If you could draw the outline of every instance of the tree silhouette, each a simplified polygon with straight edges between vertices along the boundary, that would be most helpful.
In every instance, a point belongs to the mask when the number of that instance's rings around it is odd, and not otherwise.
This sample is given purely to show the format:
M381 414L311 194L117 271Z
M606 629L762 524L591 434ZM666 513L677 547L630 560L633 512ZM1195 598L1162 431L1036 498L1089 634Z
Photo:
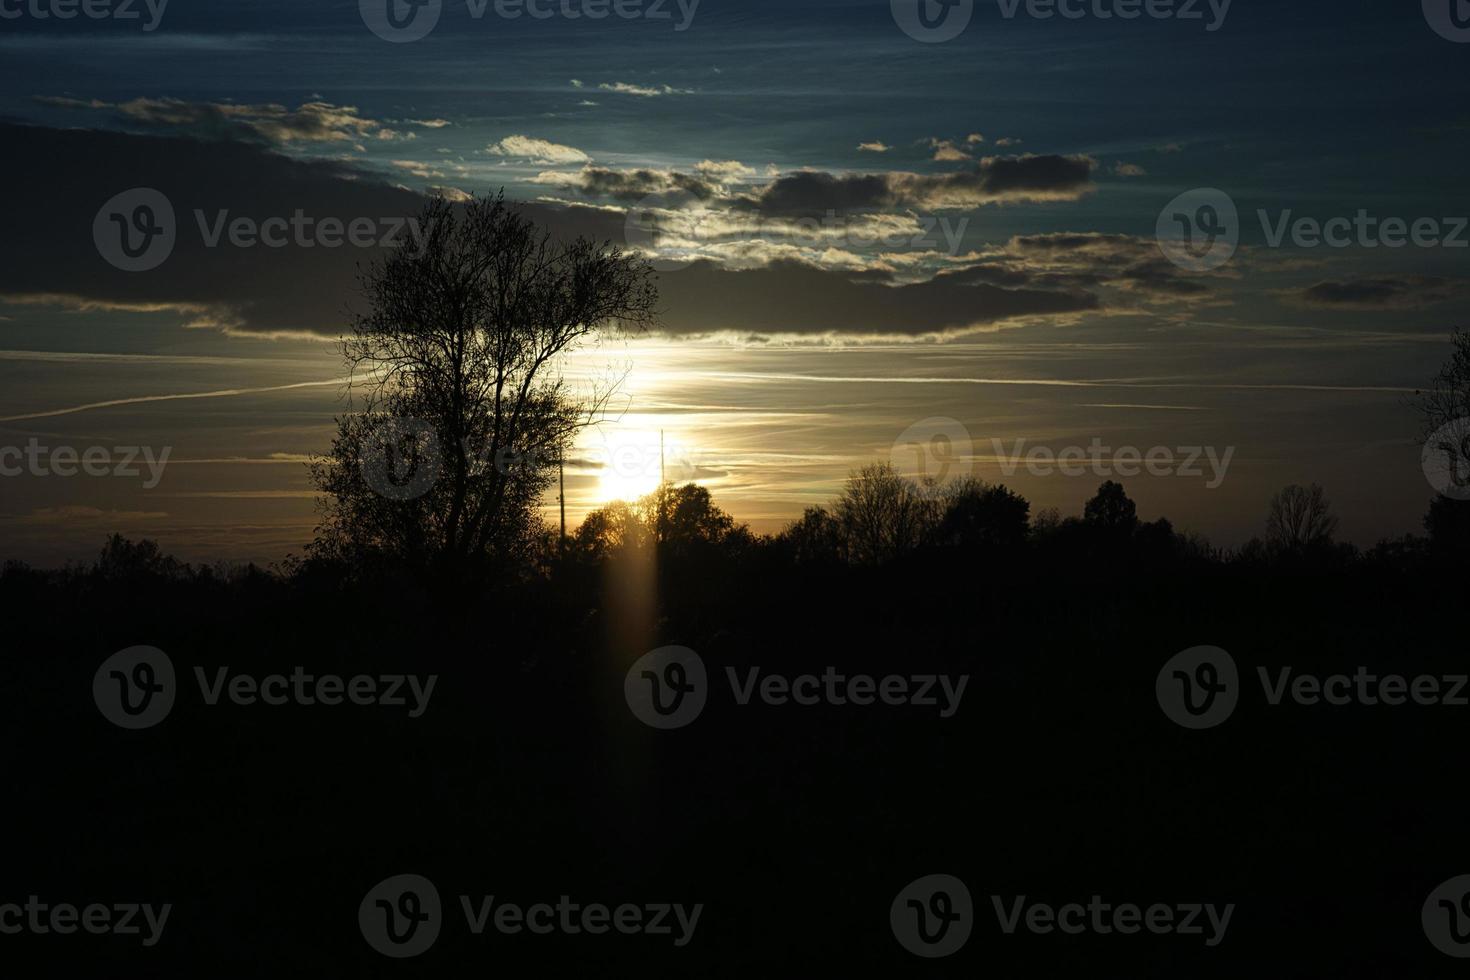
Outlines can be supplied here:
M946 489L946 507L935 536L942 543L963 548L980 547L1013 547L1024 543L1029 533L1029 502L1003 486L987 484L978 479L969 478L956 481Z
M505 204L503 196L456 205L435 199L419 218L426 235L421 248L395 250L360 275L369 311L356 316L343 348L355 391L363 392L366 411L340 419L331 454L311 467L314 484L327 495L313 554L352 561L376 554L457 574L478 563L511 554L541 532L537 506L576 430L596 418L609 392L593 392L578 403L558 372L562 357L591 341L602 328L641 329L651 322L657 294L646 262L606 243L558 242ZM384 472L399 477L401 457L412 461L409 487L385 486Z
M1423 425L1425 439L1444 427L1456 422L1470 420L1470 331L1457 330L1452 333L1452 353L1427 389L1419 393L1419 409Z
M1462 554L1470 550L1470 500L1463 499L1470 494L1470 332L1458 330L1452 334L1452 353L1427 390L1420 392L1419 408L1422 420L1426 459L1442 467L1439 476L1448 482L1441 490L1454 488L1452 497L1441 492L1432 501L1424 522L1436 551Z
M715 505L710 490L694 482L679 486L665 484L639 501L638 508L641 518L661 546L674 553L687 553L705 546L719 546L737 531L737 524L730 515Z
M1322 487L1314 483L1307 487L1293 484L1278 492L1271 500L1266 529L1267 545L1276 552L1298 554L1330 544L1338 523L1331 510Z
M932 497L926 497L917 485L901 475L889 463L875 463L852 472L835 506L835 514L843 530L850 560L860 564L879 564L917 548L933 525Z
M1126 532L1131 533L1138 525L1136 505L1127 495L1122 485L1108 480L1100 486L1098 492L1084 507L1084 520L1088 525L1107 531Z

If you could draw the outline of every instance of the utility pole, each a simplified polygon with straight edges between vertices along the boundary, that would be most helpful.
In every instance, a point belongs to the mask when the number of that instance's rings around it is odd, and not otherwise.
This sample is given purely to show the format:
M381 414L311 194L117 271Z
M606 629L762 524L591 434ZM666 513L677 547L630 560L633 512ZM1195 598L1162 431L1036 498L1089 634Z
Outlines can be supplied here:
M559 475L560 531L559 544L561 553L565 554L566 540L566 521L564 467L564 449L559 455L558 463Z

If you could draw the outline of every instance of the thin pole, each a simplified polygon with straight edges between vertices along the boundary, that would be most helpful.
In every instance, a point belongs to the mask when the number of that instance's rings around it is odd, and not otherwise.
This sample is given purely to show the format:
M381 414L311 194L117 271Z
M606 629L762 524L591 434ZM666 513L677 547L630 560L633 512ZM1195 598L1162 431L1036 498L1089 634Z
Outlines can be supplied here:
M560 542L561 550L565 552L566 536L565 486L564 475L564 450L559 456L558 464L559 472L559 484L560 490L559 494L560 510Z

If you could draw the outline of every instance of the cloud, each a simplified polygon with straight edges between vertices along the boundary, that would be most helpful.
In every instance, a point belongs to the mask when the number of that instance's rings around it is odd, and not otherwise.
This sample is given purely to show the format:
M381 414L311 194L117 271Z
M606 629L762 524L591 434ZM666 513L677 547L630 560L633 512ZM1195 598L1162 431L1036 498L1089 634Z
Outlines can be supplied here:
M0 296L12 301L63 306L75 309L173 313L186 325L262 335L305 334L336 336L348 325L348 311L360 302L356 269L378 257L378 248L324 247L207 246L196 212L210 225L225 211L233 219L291 218L299 210L314 221L395 220L418 215L427 197L389 184L372 172L338 161L294 160L252 143L0 124L0 183L28 190L8 203L11 227L27 228L26 247L0 263ZM177 240L166 262L147 273L126 273L105 262L93 241L93 222L101 207L116 194L137 187L153 187L166 196L174 209ZM594 208L516 205L555 235L622 241L624 216Z
M860 143L857 148L860 151L865 152L886 153L890 151L891 147L880 141L873 141Z
M610 92L641 97L655 97L667 95L681 95L694 94L692 90L674 88L666 84L661 86L642 86L629 83L618 82L600 84L599 89Z
M419 120L415 119L406 120L409 124L431 129L440 129L452 125L448 120L436 118L434 119Z
M660 276L661 303L665 307L663 331L677 336L706 335L727 332L763 334L924 337L954 335L990 328L1015 319L1090 311L1099 307L1096 297L1080 292L1005 289L946 273L920 283L894 284L881 274L840 272L793 261L779 261L757 269L727 270L711 262L698 262L685 269Z
M716 179L726 180L755 175L755 170L737 161L714 161L706 159L696 164L694 168L697 173Z
M720 198L722 181L705 176L687 174L670 170L641 169L625 170L588 166L577 172L549 172L538 175L532 182L573 189L588 197L606 198L617 202L674 205L713 201Z
M583 151L576 148L522 135L514 135L505 138L487 148L490 153L499 156L528 159L536 163L553 165L587 163L591 161L591 157Z
M294 109L275 103L250 104L191 102L174 98L139 98L119 103L44 96L36 100L48 106L92 110L109 110L123 120L152 128L176 131L208 139L236 139L273 143L354 141L366 138L394 139L404 138L378 121L360 116L357 107L336 105L323 101L307 102Z
M1122 177L1140 177L1147 176L1147 171L1142 167L1135 164L1120 161L1113 163L1112 172L1115 176Z
M430 185L426 190L430 195L442 198L451 202L462 203L471 199L471 194L457 187L441 185Z
M1021 145L1023 141L1017 138L1003 137L996 141L995 145L1001 148Z
M1416 275L1378 277L1351 277L1340 280L1324 280L1300 290L1280 293L1293 305L1318 308L1364 310L1401 310L1422 308L1462 297L1470 293L1465 280Z
M6 523L46 527L57 526L70 527L78 524L115 529L124 525L163 520L170 516L167 512L105 510L96 507L81 505L63 505L55 507L37 508L24 515L4 518Z
M750 175L734 161L711 161L698 173L589 167L539 177L602 198L644 200L651 192L678 203L679 213L704 214L716 233L699 244L713 257L660 277L666 332L679 336L716 333L926 337L992 329L1027 318L1070 316L1103 308L1099 288L1153 295L1189 288L1165 270L1148 267L1140 247L1082 239L1071 248L1043 236L980 256L954 258L930 246L898 255L852 241L854 223L895 235L913 231L917 217L882 205L917 200L1008 200L1038 194L1078 193L1092 165L1022 164L1019 176L1004 163L937 178L887 174L846 176L804 173L779 177L763 190L731 192L718 178ZM0 181L27 190L12 206L11 222L29 230L26 249L0 267L0 298L76 308L173 312L181 323L265 336L293 334L339 335L361 303L356 270L376 258L376 248L207 247L194 216L289 217L301 209L313 220L404 217L418 214L426 198L347 162L291 159L257 144L0 124L0 139L10 152L0 158ZM146 273L124 273L102 260L92 240L92 222L105 201L131 187L154 187L169 199L176 214L177 242L166 263ZM621 208L538 202L514 205L555 236L626 242L627 215ZM830 241L821 230L807 241L765 241L806 219L786 209L831 204L851 212ZM958 191L945 181L964 178ZM440 187L451 198L464 192Z
M1207 277L1191 275L1165 259L1153 239L1120 234L1065 232L1012 237L1003 250L989 258L989 263L971 270L985 269L987 274L1009 276L1008 282L1053 288L1110 288L1150 303L1218 301ZM1216 278L1228 273L1214 272Z
M973 159L971 155L958 147L953 141L948 140L930 139L930 146L935 152L933 158L934 162L954 162L969 161Z
M817 171L802 171L783 175L762 191L752 203L764 213L795 214L894 209L908 207L937 210L970 208L991 203L1077 200L1094 189L1091 178L1097 163L1088 156L1029 155L983 158L972 168L948 174L924 175L909 173L839 174Z
M435 170L432 165L418 161L406 160L392 160L388 163L396 169L405 171L414 176L426 179L433 178L441 178L445 176L442 172Z

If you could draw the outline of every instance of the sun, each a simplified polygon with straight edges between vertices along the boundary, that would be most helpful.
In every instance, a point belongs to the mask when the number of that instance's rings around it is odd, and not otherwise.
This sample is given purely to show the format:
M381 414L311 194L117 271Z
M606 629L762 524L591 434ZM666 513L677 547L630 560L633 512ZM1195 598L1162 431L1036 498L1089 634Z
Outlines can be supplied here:
M656 490L660 484L661 464L660 432L651 430L617 429L604 433L604 443L600 448L601 471L598 480L598 496L605 502L620 500L631 502Z

